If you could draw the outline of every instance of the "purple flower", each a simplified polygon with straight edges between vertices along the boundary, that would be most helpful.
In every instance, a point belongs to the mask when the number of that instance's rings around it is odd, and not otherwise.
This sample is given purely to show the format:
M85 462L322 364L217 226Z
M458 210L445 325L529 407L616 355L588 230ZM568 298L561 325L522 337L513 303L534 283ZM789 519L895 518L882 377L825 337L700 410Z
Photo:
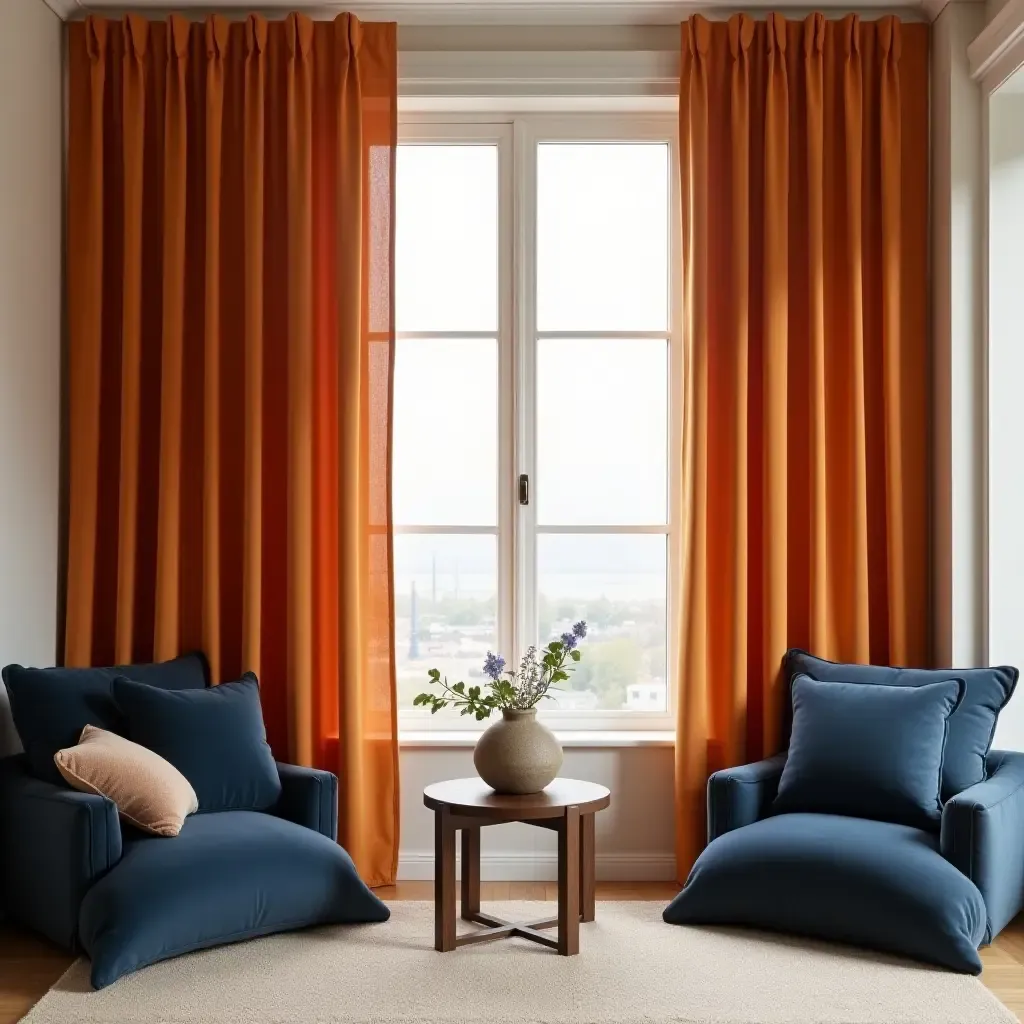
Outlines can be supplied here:
M560 639L566 650L569 651L573 650L577 644L577 637L571 632L566 632L561 635Z
M572 634L578 639L586 638L587 632L587 625L584 620L580 620L573 625L572 630Z
M506 663L504 658L489 651L483 667L484 673L494 681L498 681L504 668Z

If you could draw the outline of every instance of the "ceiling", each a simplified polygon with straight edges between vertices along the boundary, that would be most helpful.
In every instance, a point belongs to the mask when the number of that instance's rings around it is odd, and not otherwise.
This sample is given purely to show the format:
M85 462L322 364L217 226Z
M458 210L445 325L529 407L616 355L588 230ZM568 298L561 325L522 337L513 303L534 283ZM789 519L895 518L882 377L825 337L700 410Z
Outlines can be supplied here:
M750 11L825 9L848 11L884 9L918 13L931 21L945 5L946 0L860 0L855 5L841 0L823 0L805 5L767 0L705 0L701 3L672 0L354 0L350 3L333 3L322 0L285 0L281 4L260 0L127 0L42 0L63 18L81 17L91 12L113 12L125 9L155 11L265 11L302 10L314 16L330 17L345 9L367 20L395 20L403 24L524 25L644 25L677 23L693 12L726 14L738 9Z

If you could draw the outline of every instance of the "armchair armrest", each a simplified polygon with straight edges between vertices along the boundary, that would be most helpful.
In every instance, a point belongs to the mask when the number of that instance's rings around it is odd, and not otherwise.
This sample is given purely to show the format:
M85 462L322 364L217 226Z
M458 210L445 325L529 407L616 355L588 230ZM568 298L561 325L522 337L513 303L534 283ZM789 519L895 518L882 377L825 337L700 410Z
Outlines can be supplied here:
M987 758L988 779L968 788L947 801L941 814L940 847L943 856L976 884L984 899L988 913L988 926L985 941L990 942L1024 905L1024 752L992 751Z
M79 906L90 887L121 859L122 839L116 804L104 796L79 792L36 779L28 774L23 754L0 761L0 884L3 894L3 904L10 916L64 947L76 947Z
M338 785L337 777L329 771L284 764L279 762L277 766L282 786L281 796L269 813L318 832L333 840L337 839Z
M707 792L708 843L727 832L755 822L766 816L775 797L786 758L784 753L761 761L716 772L709 778Z

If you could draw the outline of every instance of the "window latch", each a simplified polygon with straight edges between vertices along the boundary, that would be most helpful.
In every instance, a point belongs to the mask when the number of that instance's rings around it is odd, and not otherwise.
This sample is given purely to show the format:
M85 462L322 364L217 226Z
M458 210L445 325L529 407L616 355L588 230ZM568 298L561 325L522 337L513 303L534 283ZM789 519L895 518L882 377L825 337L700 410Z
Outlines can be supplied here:
M527 474L521 474L519 477L519 505L524 506L529 505L529 478Z

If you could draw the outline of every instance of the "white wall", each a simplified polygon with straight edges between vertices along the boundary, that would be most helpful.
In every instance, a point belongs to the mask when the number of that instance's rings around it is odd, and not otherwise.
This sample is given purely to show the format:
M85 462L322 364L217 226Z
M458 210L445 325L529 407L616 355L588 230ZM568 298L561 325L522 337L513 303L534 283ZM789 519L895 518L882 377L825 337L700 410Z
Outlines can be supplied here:
M681 38L681 25L677 24L636 26L614 25L434 25L398 25L398 47L400 52L515 51L656 51L669 50L678 52Z
M1024 380L1024 345L1021 332L1024 321L1024 290L1021 286L1021 269L1024 264L1024 69L989 97L989 160L988 335L989 391L989 570L989 653L993 662L1024 666L1024 462L1021 451ZM1002 714L995 739L998 745L1024 750L1024 697L1019 693Z
M596 815L597 878L628 881L667 880L675 878L673 793L674 787L673 749L670 745L637 747L568 748L560 775L606 784L612 792L612 806ZM401 844L398 876L402 879L428 879L433 877L434 850L433 813L423 806L422 790L430 782L475 775L470 747L430 748L403 746L401 754ZM481 843L481 869L484 880L556 880L556 835L551 831L517 823L484 828Z
M969 666L983 664L986 657L984 608L985 594L984 396L985 392L982 274L984 164L981 127L982 91L969 75L967 47L984 25L984 8L978 3L950 2L934 23L931 71L932 218L933 450L934 519L933 524L933 615L937 664Z
M57 607L62 279L62 90L62 25L42 0L3 0L3 28L0 32L0 664L17 661L48 666L54 662ZM13 741L8 715L0 713L0 753L9 752Z

